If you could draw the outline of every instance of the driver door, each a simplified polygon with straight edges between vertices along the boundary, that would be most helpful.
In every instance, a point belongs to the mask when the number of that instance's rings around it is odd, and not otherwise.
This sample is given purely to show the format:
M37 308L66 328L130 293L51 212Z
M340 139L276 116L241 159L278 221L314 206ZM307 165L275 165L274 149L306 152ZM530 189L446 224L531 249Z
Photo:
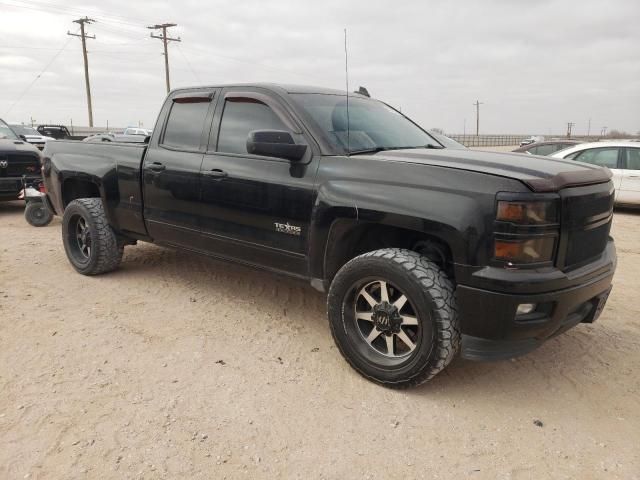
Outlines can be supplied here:
M205 248L213 254L298 275L307 275L307 246L313 198L315 173L317 169L317 160L310 147L302 160L293 162L285 159L249 154L246 147L249 132L257 130L285 130L291 132L297 143L310 143L278 99L257 89L241 88L230 88L224 90L217 107L208 150L203 158L200 193L202 201L201 227Z

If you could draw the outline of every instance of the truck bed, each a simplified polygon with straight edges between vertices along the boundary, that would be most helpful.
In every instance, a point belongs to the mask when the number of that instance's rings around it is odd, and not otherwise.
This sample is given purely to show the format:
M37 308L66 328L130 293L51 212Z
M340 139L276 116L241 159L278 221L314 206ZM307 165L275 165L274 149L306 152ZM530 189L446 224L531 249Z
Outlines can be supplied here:
M64 193L73 182L81 177L92 181L101 186L100 195L107 204L105 209L110 215L110 221L116 230L141 235L147 235L142 213L141 166L147 146L146 144L115 142L93 143L69 140L48 141L44 151L45 165L55 159L56 170L51 174L58 180L50 183L52 189L48 193L49 200L57 214L62 214L67 203Z

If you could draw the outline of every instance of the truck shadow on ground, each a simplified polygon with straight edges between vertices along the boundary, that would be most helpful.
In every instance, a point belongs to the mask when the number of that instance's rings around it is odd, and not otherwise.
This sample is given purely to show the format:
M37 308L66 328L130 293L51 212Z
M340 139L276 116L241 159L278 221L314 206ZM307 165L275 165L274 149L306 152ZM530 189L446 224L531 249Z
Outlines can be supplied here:
M329 349L339 358L339 353L333 345L326 317L325 295L314 290L305 282L198 255L151 245L143 244L126 250L125 258L120 269L108 276L117 278L125 276L135 283L138 279L159 277L154 282L169 283L177 289L181 288L206 306L207 299L225 299L228 303L238 299L248 299L276 324L282 321L291 331L307 333L301 341L310 343L302 350L310 350L319 345ZM515 360L481 363L457 359L443 372L428 383L410 391L410 395L430 396L446 390L448 398L467 397L471 388L483 395L490 395L500 392L518 392L523 395L534 395L547 400L557 388L569 384L579 397L580 384L604 381L611 364L616 362L615 348L637 348L636 341L632 339L625 344L624 336L610 329L606 311L596 325L579 325L574 329L549 341L537 350ZM348 375L357 376L344 361L343 366ZM250 330L258 327L248 323L244 327ZM308 368L317 368L317 364L310 363Z
M0 216L8 214L14 214L17 212L23 211L25 208L25 202L18 200L14 201L0 201Z
M616 213L627 214L631 215L640 216L640 208L624 207L615 207L614 212L614 217Z

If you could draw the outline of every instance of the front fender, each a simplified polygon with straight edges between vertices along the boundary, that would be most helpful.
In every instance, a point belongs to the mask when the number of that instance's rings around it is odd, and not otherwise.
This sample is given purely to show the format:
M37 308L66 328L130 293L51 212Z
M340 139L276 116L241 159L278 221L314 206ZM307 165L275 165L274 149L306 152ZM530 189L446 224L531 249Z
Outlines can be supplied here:
M313 248L310 252L312 277L323 278L318 272L323 272L322 263L318 258L320 252L324 260L327 248L332 248L332 232L343 234L348 225L381 224L424 233L436 238L448 246L455 264L462 266L480 266L489 263L492 248L496 193L502 191L520 192L529 190L520 182L513 179L472 171L453 168L399 162L381 161L352 156L348 158L342 157L324 157L318 175L318 197L316 204L318 218L323 221L314 231ZM340 211L348 212L344 217L339 215ZM330 227L335 224L337 229Z

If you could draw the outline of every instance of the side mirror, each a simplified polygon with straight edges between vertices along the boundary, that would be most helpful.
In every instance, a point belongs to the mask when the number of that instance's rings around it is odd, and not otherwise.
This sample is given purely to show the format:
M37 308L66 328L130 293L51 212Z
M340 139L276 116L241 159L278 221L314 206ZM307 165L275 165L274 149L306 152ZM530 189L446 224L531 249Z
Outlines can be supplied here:
M293 161L300 161L304 156L307 149L307 145L296 144L290 132L274 130L257 130L249 133L246 144L247 152L251 154L287 159Z
M22 134L20 134L19 137L22 141L27 142L26 136Z

